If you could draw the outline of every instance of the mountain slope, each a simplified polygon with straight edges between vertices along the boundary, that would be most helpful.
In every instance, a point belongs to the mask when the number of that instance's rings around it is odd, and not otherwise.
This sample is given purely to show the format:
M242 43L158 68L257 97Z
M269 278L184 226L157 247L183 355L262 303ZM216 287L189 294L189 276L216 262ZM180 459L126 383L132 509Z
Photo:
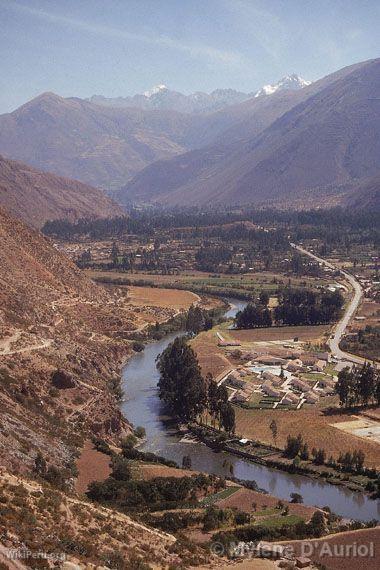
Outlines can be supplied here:
M0 204L16 217L22 219L34 227L41 227L47 220L64 218L75 219L82 217L103 217L114 216L122 214L122 210L99 190L74 180L59 177L50 173L39 171L22 163L0 157Z
M153 161L173 156L186 150L184 134L191 117L168 111L105 108L79 99L65 99L52 93L44 93L11 113L0 116L0 152L7 157L23 161L36 167L107 189L119 186L138 171Z
M213 145L202 151L195 151L151 166L140 173L125 188L122 199L136 201L158 201L169 204L254 203L302 203L303 197L306 205L317 205L325 202L324 193L334 196L337 202L344 186L379 173L380 139L380 100L378 96L380 89L380 60L373 60L347 68L295 93L288 109L260 132L252 134L252 130L235 127L235 135L229 138L227 130L222 136L226 142ZM268 98L274 102L275 94Z
M349 192L347 194L344 199L344 205L354 209L365 209L380 212L380 174L379 174L369 179L366 179L361 182Z
M32 466L38 448L57 465L67 464L73 456L74 448L85 434L97 433L116 438L130 429L121 416L116 398L109 386L124 359L130 351L127 341L117 338L117 332L131 328L133 316L129 308L121 304L116 308L114 299L102 288L92 282L67 258L53 247L48 239L11 216L0 207L0 406L2 411L0 419L0 464L24 471ZM70 383L53 392L52 374L63 370Z

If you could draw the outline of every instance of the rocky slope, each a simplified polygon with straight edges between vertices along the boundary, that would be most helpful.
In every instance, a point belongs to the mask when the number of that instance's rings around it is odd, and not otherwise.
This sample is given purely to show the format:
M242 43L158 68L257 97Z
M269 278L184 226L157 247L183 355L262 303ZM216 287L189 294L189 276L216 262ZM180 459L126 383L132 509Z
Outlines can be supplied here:
M122 215L122 210L99 190L74 180L59 177L53 174L39 171L22 163L6 159L0 155L0 204L16 217L22 219L32 226L39 228L48 220L66 218L73 220L83 217L104 217Z
M380 87L380 60L372 60L342 70L291 95L291 101L278 101L275 94L268 98L257 97L255 101L270 99L271 103L267 120L263 121L262 128L256 126L256 122L243 121L231 127L222 134L218 143L148 167L136 176L117 196L124 201L156 201L168 204L268 204L314 206L338 203L346 199L346 188L379 173L380 139L379 91ZM272 109L275 101L279 104L276 112ZM258 124L261 115L257 112Z
M130 310L127 306L117 305L116 299L90 281L68 260L54 248L46 238L13 218L0 208L0 399L1 403L0 462L16 470L24 470L30 467L38 450L44 451L54 464L62 465L69 462L84 433L102 433L114 438L130 428L121 417L110 383L118 375L121 362L130 351L129 343L119 338L119 333L134 326Z

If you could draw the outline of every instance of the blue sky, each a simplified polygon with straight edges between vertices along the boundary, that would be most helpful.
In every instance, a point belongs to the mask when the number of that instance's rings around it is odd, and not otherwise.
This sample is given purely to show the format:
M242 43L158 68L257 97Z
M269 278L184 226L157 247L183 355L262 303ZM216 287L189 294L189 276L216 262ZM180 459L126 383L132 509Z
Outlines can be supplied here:
M305 78L313 80L352 63L380 56L380 0L37 0L0 0L1 36L0 112L7 112L44 91L53 91L63 96L85 97L95 94L114 96L135 94L163 82L173 89L185 92L231 87L245 91L252 91L289 73L298 73Z

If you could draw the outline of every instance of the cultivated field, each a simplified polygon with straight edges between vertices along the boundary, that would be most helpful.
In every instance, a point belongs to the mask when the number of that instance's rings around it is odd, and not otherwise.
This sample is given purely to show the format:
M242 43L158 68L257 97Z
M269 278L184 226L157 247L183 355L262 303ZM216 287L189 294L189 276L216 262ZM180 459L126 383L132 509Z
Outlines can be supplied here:
M194 303L200 300L199 296L189 291L178 290L174 289L160 289L148 287L140 287L130 286L128 289L128 296L133 306L157 306L165 308L182 309L187 309Z
M255 511L259 517L261 513L264 517L266 511L274 509L278 504L278 499L274 496L261 493L243 487L228 497L220 500L215 503L216 506L220 508L236 508L245 512L252 513L255 517ZM286 501L281 502L289 506L289 513L293 515L298 515L304 517L308 520L317 509L300 504L294 504ZM276 509L273 514L280 512Z
M328 570L377 570L380 566L380 529L377 527L336 534L309 541L313 547L313 551L310 557L314 562L320 564ZM364 556L343 555L339 555L341 550L350 545L366 545L369 553L371 552L368 547L373 543L373 555ZM293 546L296 553L301 554L301 549L302 541L286 542ZM330 556L328 551L322 549L324 543L330 544L332 553L334 554L334 545L336 545L336 556Z
M285 340L293 341L296 337L301 341L310 341L323 340L324 337L328 332L331 326L327 325L321 325L317 326L313 326L275 327L229 331L224 336L228 336L235 340L243 343L273 341L287 341Z
M357 417L342 413L338 410L334 415L325 415L323 410L316 406L308 408L303 408L294 412L279 410L258 410L254 409L250 410L235 406L237 430L238 435L257 440L266 444L274 444L270 426L272 420L276 421L278 432L276 444L280 447L284 448L288 434L295 436L300 433L308 444L310 451L313 447L325 449L327 456L332 455L337 458L341 452L361 449L365 454L365 462L367 466L380 468L380 461L379 444L339 429L333 425L339 422L355 421ZM337 406L337 397L324 398L324 405L330 404Z
M87 439L76 464L79 472L75 485L76 491L79 493L85 493L90 482L95 481L105 481L111 472L110 463L110 458L109 456L94 449L92 443Z
M226 357L222 348L218 347L215 329L209 331L200 333L195 339L191 341L191 346L195 351L202 370L203 374L211 373L214 378L227 371L232 368L231 364L227 357Z

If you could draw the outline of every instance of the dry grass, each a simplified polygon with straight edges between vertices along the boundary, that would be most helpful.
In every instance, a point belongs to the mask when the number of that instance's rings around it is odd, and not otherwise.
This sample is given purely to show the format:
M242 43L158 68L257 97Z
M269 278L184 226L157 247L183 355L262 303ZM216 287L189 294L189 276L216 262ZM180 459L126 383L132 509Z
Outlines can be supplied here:
M191 346L195 351L202 370L203 374L211 373L214 378L232 368L231 364L225 355L223 350L217 344L217 339L215 330L211 330L200 334L191 342Z
M140 287L130 286L128 290L129 297L132 305L140 307L143 306L155 306L180 310L181 309L187 309L195 302L199 301L199 296L191 292L187 291L171 289L162 289L146 287Z
M342 452L360 449L365 453L365 465L372 467L380 468L380 460L379 445L372 441L365 440L352 434L346 433L332 426L333 423L352 421L356 418L348 414L339 413L332 415L324 415L322 410L317 407L307 408L295 411L275 410L247 410L236 406L236 415L237 433L249 438L255 439L267 444L273 444L272 434L269 426L272 420L276 421L278 429L277 446L284 448L288 434L295 436L300 432L308 445L309 449L323 447L328 455L336 457Z
M380 527L375 528L366 529L341 533L311 541L315 550L310 557L315 563L321 564L328 570L363 570L374 570L380 568ZM337 553L340 554L339 546L350 545L367 545L368 548L371 542L373 544L374 556L361 557L355 556L330 556L326 554L319 556L322 547L325 542L329 544L332 550L336 544ZM300 553L302 541L293 541L288 543L295 548L296 553Z
M275 327L243 330L229 331L228 334L235 340L237 340L243 343L266 341L275 341L280 340L284 341L288 340L291 341L297 337L302 341L313 341L321 339L326 334L330 327L327 325L319 325L311 327L306 326L284 327Z
M276 497L257 492L246 488L241 488L230 496L215 503L219 508L236 508L242 511L250 513L254 513L253 504L255 504L257 512L266 508L270 509L277 506L278 500ZM310 507L300 504L293 504L286 501L281 501L285 504L288 505L290 514L304 517L308 520L317 509Z
M140 478L146 481L153 479L157 477L173 477L180 478L188 476L190 477L196 474L196 472L189 470L184 469L180 469L163 465L151 464L140 464L137 466L138 472L139 478Z

